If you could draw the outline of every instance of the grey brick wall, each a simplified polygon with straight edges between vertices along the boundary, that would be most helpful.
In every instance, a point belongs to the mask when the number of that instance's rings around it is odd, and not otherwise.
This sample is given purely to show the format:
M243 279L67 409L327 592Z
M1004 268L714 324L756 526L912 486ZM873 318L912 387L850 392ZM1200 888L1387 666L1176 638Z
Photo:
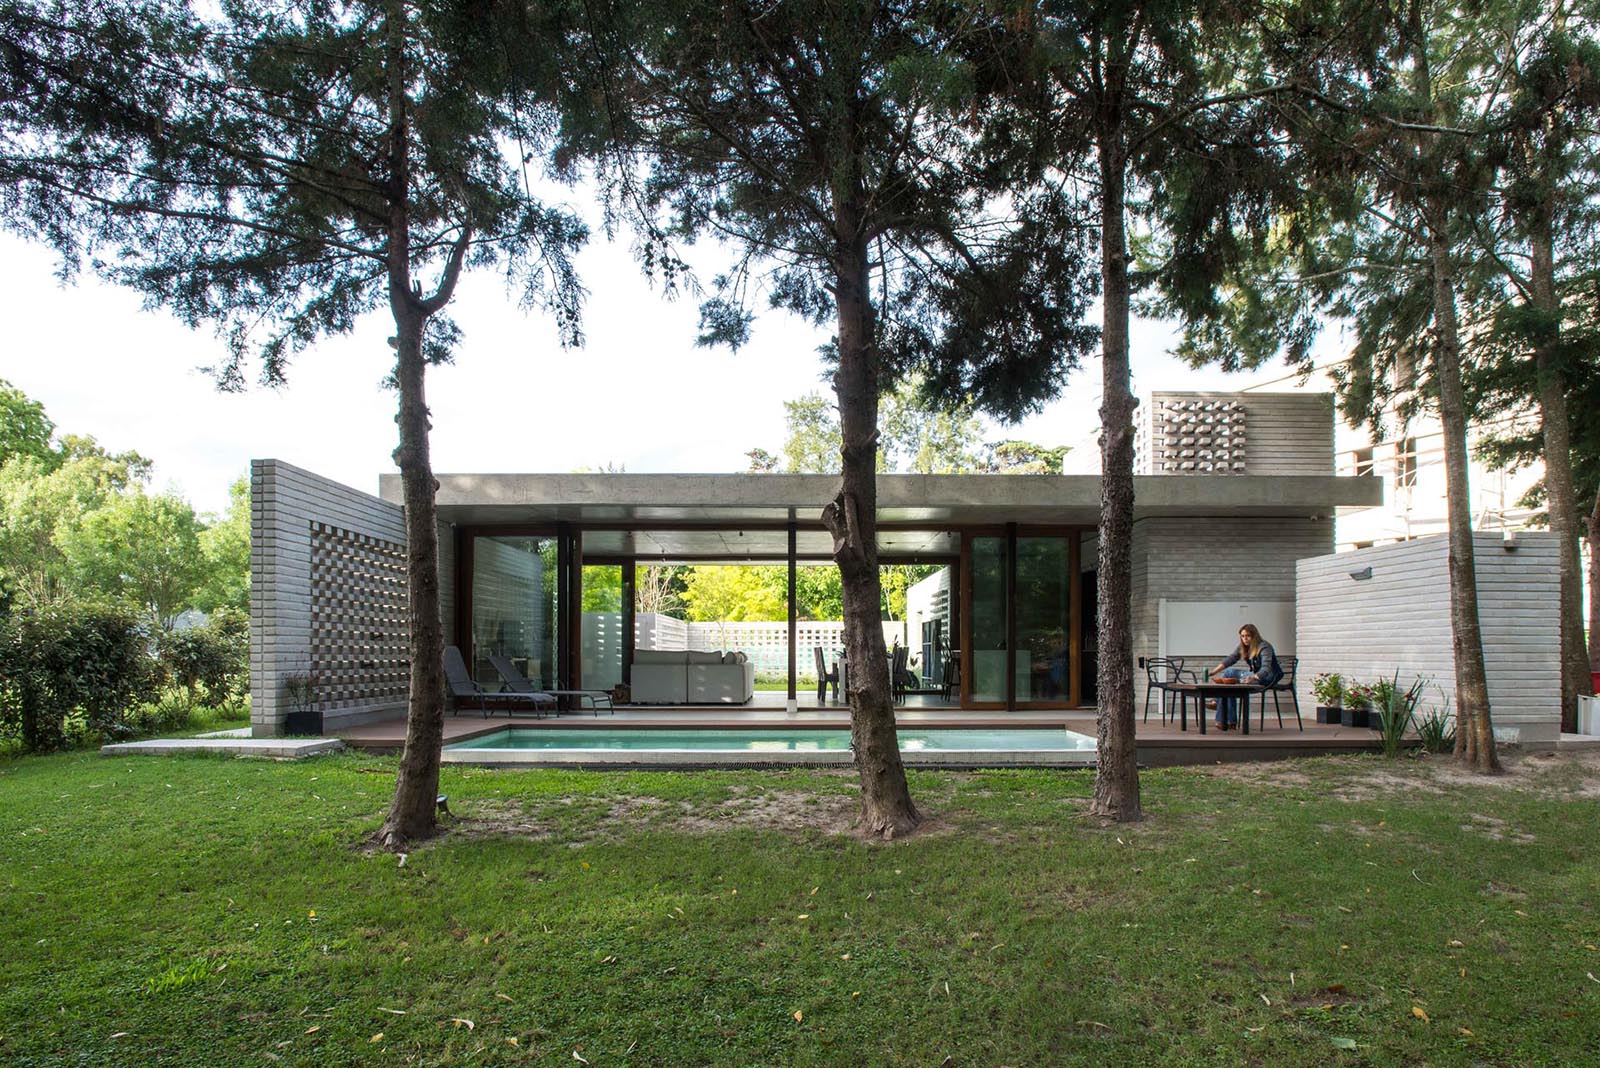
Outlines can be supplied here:
M392 619L393 583L377 577L405 540L402 508L279 460L252 460L251 611L251 665L252 733L257 737L280 735L289 708L281 694L285 677L322 671L338 678L339 691L317 695L327 730L405 713L405 691L393 686L392 646L407 638L392 625L373 623L377 619ZM453 536L448 527L441 529L441 580L447 635L453 630L454 572ZM343 660L375 663L370 685ZM384 632L376 652L351 652L371 639L375 627ZM338 546L339 559L329 558L330 545ZM364 634L346 634L340 628L364 630ZM314 560L314 545L321 543L321 556ZM348 545L360 545L353 560Z
M1244 468L1229 465L1228 473L1255 475L1331 475L1335 471L1333 402L1331 394L1307 392L1261 393L1157 392L1140 408L1136 469L1138 473L1213 475L1223 471L1179 471L1185 440L1193 459L1209 460L1220 454L1235 462L1242 456ZM1194 425L1175 422L1195 414L1178 408L1198 403L1219 408L1217 413L1201 413L1201 419L1229 417L1228 427L1197 431ZM1236 405L1240 411L1226 412L1219 410Z
M1439 688L1429 687L1422 704L1454 709L1454 659L1450 622L1447 536L1436 536L1305 560L1298 565L1297 635L1305 669L1300 684L1302 705L1311 708L1310 682L1316 673L1337 672L1355 681L1370 682L1398 671L1402 687L1420 675L1431 678ZM1474 544L1491 715L1497 728L1512 731L1523 745L1547 749L1559 740L1559 605L1556 540L1548 533L1524 532L1515 552L1506 552L1500 534L1475 534ZM1373 577L1357 582L1350 573L1371 567Z
M1335 541L1332 519L1241 518L1158 518L1137 520L1133 537L1133 639L1137 694L1143 698L1142 673L1137 673L1137 658L1158 655L1159 601L1295 602L1297 561L1331 552ZM1219 656L1227 651L1232 634L1220 632L1214 652Z

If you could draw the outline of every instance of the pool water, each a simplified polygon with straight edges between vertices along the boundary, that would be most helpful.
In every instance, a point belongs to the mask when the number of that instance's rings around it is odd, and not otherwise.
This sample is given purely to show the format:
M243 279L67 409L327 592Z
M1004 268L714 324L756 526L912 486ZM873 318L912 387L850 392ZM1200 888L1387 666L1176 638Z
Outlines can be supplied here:
M848 730L687 730L596 729L592 730L508 728L446 746L451 750L579 750L629 752L718 752L849 751L851 742ZM1097 744L1092 737L1064 730L901 730L897 733L902 752L1040 751L1093 753Z

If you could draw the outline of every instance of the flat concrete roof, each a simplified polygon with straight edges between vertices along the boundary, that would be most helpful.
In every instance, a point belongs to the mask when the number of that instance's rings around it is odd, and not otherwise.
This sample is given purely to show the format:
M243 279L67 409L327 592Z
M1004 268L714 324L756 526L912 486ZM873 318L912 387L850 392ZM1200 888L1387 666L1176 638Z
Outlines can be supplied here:
M585 524L714 524L815 522L840 485L837 475L742 474L584 474L440 474L437 501L442 520L463 525L570 523ZM895 524L925 524L931 527L1004 523L1091 524L1098 520L1101 479L1091 475L941 475L885 474L878 477L879 522ZM1135 476L1136 517L1187 516L1331 517L1337 509L1382 505L1382 481L1375 477L1297 476L1159 476ZM398 474L380 475L380 496L400 504L403 490Z

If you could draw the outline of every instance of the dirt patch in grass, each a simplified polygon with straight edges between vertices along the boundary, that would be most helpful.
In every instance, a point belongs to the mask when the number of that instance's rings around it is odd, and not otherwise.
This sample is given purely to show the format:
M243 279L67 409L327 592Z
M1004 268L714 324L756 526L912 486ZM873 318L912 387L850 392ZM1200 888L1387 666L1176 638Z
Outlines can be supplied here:
M849 833L856 814L856 799L848 794L817 794L809 791L787 790L753 791L735 787L730 796L717 803L674 802L652 797L625 797L612 802L604 829L663 830L692 834L706 834L745 829L772 830L793 834L817 831L830 834Z
M1333 801L1363 802L1398 793L1439 795L1453 792L1461 787L1481 787L1516 790L1551 798L1600 797L1600 752L1525 753L1502 749L1503 775L1483 775L1460 767L1449 755L1416 755L1394 760L1330 758L1310 761L1221 764L1204 770L1211 776L1259 786L1310 789Z
M1468 813L1469 822L1459 827L1463 832L1480 834L1495 841L1512 841L1526 843L1536 841L1535 836L1519 830L1501 819L1477 813Z
M449 838L475 841L501 837L512 837L535 841L550 840L556 833L551 821L542 818L523 805L495 799L480 799L472 802L469 811L458 816L448 825L446 834Z

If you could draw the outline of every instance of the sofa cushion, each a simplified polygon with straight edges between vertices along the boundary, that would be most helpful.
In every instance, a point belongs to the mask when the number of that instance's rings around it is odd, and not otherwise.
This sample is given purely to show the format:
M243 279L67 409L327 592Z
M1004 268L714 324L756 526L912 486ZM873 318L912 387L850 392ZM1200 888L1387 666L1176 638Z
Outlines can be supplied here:
M638 664L686 664L686 652L681 650L657 650L639 649L634 652L633 663Z
M715 651L689 651L687 655L687 664L718 664L723 662L722 653Z

